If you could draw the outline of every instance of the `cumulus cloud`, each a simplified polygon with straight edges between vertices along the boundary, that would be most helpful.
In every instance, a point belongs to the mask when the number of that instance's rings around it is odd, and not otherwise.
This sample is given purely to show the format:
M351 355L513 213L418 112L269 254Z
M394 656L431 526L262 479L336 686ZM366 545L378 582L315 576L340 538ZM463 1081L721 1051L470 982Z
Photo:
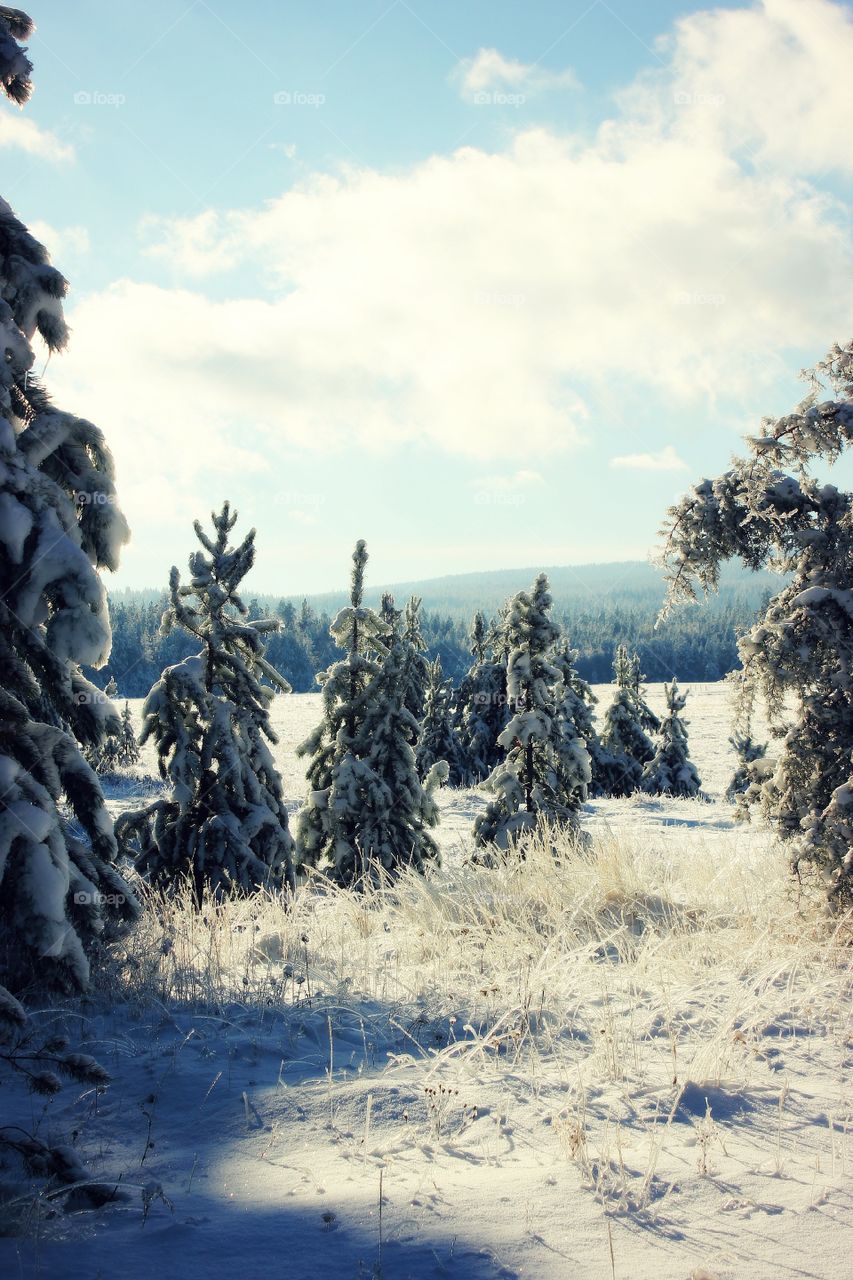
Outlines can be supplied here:
M505 57L496 48L482 48L471 58L461 60L454 72L452 77L456 82L463 97L469 97L498 90L509 90L533 93L550 89L575 89L580 86L572 69L554 72L540 66Z
M284 447L323 451L350 443L381 450L409 441L472 457L519 460L576 446L616 396L643 394L690 420L693 405L769 389L805 347L819 356L833 339L847 337L853 244L846 208L816 182L820 165L845 173L852 163L853 101L845 68L853 64L853 25L846 10L828 0L769 0L761 7L696 14L679 22L665 50L666 71L643 77L622 95L620 112L587 139L541 128L523 130L494 153L467 146L392 174L361 167L312 176L261 208L206 211L194 218L146 224L152 253L184 275L185 289L122 281L74 308L72 350L51 372L52 384L105 425L128 470L139 438L196 465L235 467L235 437L243 432L246 465L260 466ZM749 122L749 153L740 146L739 120ZM217 276L215 298L205 292L206 277Z
M45 245L51 255L51 260L61 267L63 257L67 256L78 257L87 254L90 249L90 238L86 228L79 225L72 225L61 228L57 228L46 222L39 220L35 220L29 223L29 229L34 236Z
M40 128L30 117L14 114L9 110L0 110L0 148L21 150L38 158L53 162L67 162L74 159L75 153L73 146L60 140L54 133Z
M619 469L629 469L649 471L679 471L688 469L686 463L680 458L672 445L668 445L656 453L638 453L615 456L610 461L610 466Z

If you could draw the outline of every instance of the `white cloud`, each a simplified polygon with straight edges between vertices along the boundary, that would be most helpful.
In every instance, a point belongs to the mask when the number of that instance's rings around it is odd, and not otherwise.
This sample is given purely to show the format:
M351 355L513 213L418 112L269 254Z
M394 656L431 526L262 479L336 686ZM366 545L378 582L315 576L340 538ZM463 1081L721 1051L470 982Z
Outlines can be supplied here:
M46 222L39 220L28 223L28 229L47 248L52 261L61 267L63 257L68 256L78 257L87 254L90 249L90 238L86 228L79 225L73 225L61 228L57 228Z
M817 355L847 334L853 247L846 209L790 168L792 156L813 170L812 148L840 171L852 165L853 97L839 67L853 65L853 26L843 9L824 0L768 0L763 8L695 15L680 22L669 48L670 70L632 86L618 115L587 141L537 128L520 133L495 154L467 147L391 175L360 167L311 177L259 209L205 212L194 219L147 223L156 255L198 283L183 290L124 280L75 307L71 352L51 368L51 379L67 400L104 424L128 474L140 439L186 470L235 466L234 437L245 431L247 465L260 466L285 445L321 451L351 443L378 450L411 440L495 462L572 448L613 397L643 394L690 421L692 406L769 390L805 347ZM753 60L743 108L734 93L747 37ZM743 110L750 123L751 157L745 162L737 144L737 122ZM198 281L225 273L213 300ZM694 85L694 101L674 102L683 85ZM705 99L716 84L723 100L710 110Z
M496 48L480 48L474 57L461 60L453 74L463 96L468 97L497 90L518 90L530 93L551 89L566 88L575 89L579 87L577 78L571 69L553 72L536 64L527 64L518 60L504 57Z
M39 158L54 162L66 162L74 159L75 153L73 146L63 142L54 134L49 131L41 129L31 118L21 115L13 114L11 110L2 109L0 113L0 148L10 148L22 150Z
M688 469L687 464L680 458L672 445L668 445L656 453L639 453L616 456L610 459L610 466L614 468L653 471L679 471Z

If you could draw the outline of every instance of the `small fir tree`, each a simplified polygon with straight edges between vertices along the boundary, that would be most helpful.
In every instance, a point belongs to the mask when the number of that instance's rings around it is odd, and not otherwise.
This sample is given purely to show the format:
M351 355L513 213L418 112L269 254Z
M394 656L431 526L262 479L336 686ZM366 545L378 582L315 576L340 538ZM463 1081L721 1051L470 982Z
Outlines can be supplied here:
M509 719L507 692L507 672L505 662L496 656L491 647L492 642L482 611L474 615L470 639L473 662L456 693L453 721L460 752L459 780L461 785L475 785L487 778L502 758L502 751L497 742Z
M642 778L642 789L651 794L660 794L684 797L693 797L701 795L701 782L696 767L689 758L687 725L680 714L686 703L687 693L679 691L675 678L665 688L667 714L661 725L660 736L654 757L644 768Z
M104 692L108 698L113 699L117 697L119 693L118 687L115 678L111 675L105 687Z
M496 845L503 849L522 832L533 829L540 820L576 824L576 815L590 778L589 756L570 719L559 715L564 683L552 660L554 646L561 633L549 615L552 603L546 575L540 573L530 591L517 594L507 614L507 638L509 646L507 684L512 716L498 740L506 755L495 769L486 784L493 793L493 800L475 822L475 842L480 846Z
M598 785L602 795L628 796L640 788L644 766L653 759L655 753L653 744L643 726L644 714L639 704L638 692L639 686L637 665L629 655L624 645L618 645L615 656L614 667L617 686L613 701L607 711L601 736L601 745L608 758L602 764Z
M429 863L438 863L439 851L429 831L440 819L434 792L448 777L448 766L443 760L432 763L423 785L417 771L414 747L418 737L418 723L404 702L411 685L412 646L404 636L396 636L369 691L360 742L353 756L351 771L352 793L348 791L347 800L357 805L357 828L354 842L360 856L352 868L346 867L344 881L377 880L382 873L393 875L406 866L423 873Z
M298 749L298 755L310 757L306 773L310 790L297 818L297 856L299 868L329 865L331 877L343 884L353 883L360 875L363 859L359 844L361 791L359 753L364 747L363 728L370 690L380 673L391 635L389 626L374 610L364 606L364 572L368 557L364 540L358 541L354 553L349 606L340 611L330 626L332 637L346 656L317 677L322 685L323 720Z
M452 690L450 681L444 678L440 656L429 667L429 681L426 692L424 717L421 726L416 755L418 774L423 780L436 763L443 760L448 766L448 779L453 786L460 785L462 769L459 748L453 726L452 707Z
M344 659L322 675L324 714L322 723L298 750L311 758L307 772L310 790L298 820L299 866L322 866L338 884L360 887L367 881L410 865L420 871L439 854L428 829L439 820L433 792L446 775L446 767L435 765L423 786L417 774L414 752L420 726L405 701L412 686L411 667L417 652L399 623L399 616L389 600L383 602L384 618L362 604L367 551L361 540L354 551L350 605L332 622L332 635L345 653Z
M756 770L752 766L766 758L767 744L755 742L749 733L736 733L728 739L736 754L737 765L724 797L730 802L734 803L752 787L756 780Z
M238 516L226 501L220 513L211 515L215 536L209 539L198 520L193 526L202 548L190 556L190 582L182 586L176 567L170 577L170 604L163 616L162 630L166 634L179 627L199 641L199 652L166 669L145 700L140 743L155 741L161 775L171 783L171 794L138 811L122 815L116 829L127 852L134 857L139 871L153 882L168 886L190 875L199 903L207 886L217 893L294 885L292 848L280 778L269 746L278 742L270 723L269 706L276 691L290 689L285 680L265 659L265 636L279 628L278 619L250 620L237 590L255 560L254 529L234 548L228 542Z
M140 759L140 752L133 725L129 704L126 700L121 719L122 723L121 731L118 738L117 757L117 762L122 768L127 768L138 763Z

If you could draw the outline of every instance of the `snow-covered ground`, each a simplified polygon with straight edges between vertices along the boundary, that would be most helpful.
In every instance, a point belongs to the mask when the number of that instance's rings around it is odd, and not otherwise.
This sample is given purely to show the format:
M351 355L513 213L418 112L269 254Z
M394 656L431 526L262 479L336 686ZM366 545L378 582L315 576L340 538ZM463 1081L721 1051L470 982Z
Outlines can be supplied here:
M67 1135L86 1155L100 1179L119 1179L128 1199L101 1212L42 1218L35 1238L0 1239L0 1275L12 1277L113 1278L275 1276L306 1280L425 1277L702 1277L848 1277L852 1252L849 951L833 940L815 904L791 890L783 855L763 830L734 828L722 794L733 767L725 686L695 686L688 704L692 751L711 802L637 799L591 803L584 822L594 839L586 853L539 848L495 871L462 866L474 815L485 800L475 792L445 792L442 798L444 868L426 881L406 877L395 892L364 898L303 893L291 914L267 899L193 912L175 901L154 903L92 998L74 1008L73 1026L115 1078L107 1092L67 1089L51 1103L21 1101L46 1133ZM275 704L287 794L298 804L304 783L294 748L319 715L318 695L301 695ZM134 803L133 784L110 800L115 812ZM663 707L662 687L651 686L650 704Z

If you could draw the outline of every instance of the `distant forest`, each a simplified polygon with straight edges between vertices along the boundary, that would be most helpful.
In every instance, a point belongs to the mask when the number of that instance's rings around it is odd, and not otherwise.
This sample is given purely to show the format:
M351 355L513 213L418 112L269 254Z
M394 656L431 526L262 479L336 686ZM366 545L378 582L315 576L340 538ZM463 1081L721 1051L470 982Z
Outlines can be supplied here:
M611 681L614 649L621 642L639 654L647 680L716 681L738 666L737 636L749 626L768 595L778 590L781 581L772 575L735 573L724 579L719 593L697 607L679 609L656 631L655 621L664 593L659 574L648 565L631 563L549 570L555 602L554 614L578 655L579 674L595 684ZM509 571L498 574L468 575L392 587L399 607L411 593L423 597L422 630L430 658L440 656L445 673L457 684L470 665L469 628L476 607L494 616L505 599L533 578L533 571ZM159 635L159 624L167 599L152 592L126 591L110 598L114 648L107 668L86 674L102 688L113 675L122 697L143 697L165 668L193 652L193 640L184 634ZM341 656L328 632L332 615L346 602L343 593L298 600L263 596L248 601L251 617L277 616L282 624L280 632L270 637L267 656L299 693L319 688L315 676ZM378 605L381 591L372 592L370 603Z

